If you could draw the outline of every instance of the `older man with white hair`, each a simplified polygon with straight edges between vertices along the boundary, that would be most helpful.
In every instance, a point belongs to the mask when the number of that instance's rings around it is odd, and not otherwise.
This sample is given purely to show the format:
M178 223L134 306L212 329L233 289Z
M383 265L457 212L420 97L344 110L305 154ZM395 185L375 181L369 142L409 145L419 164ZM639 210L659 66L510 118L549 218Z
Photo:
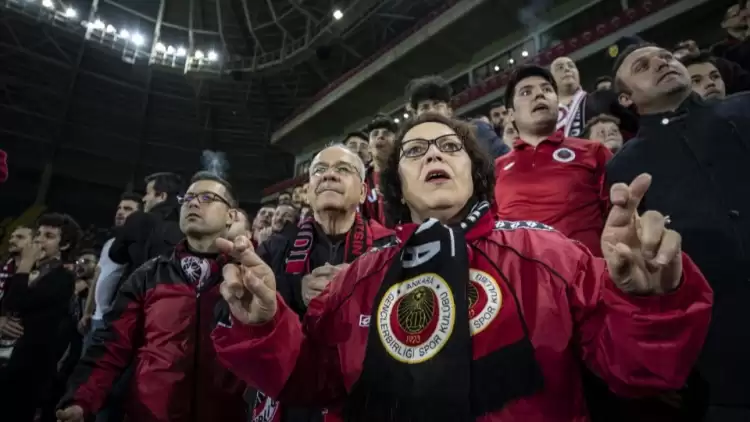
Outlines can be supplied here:
M366 198L365 166L360 157L342 144L335 144L324 149L314 157L309 170L309 187L307 191L307 198L312 210L312 217L302 220L295 233L285 236L273 236L259 247L258 253L274 271L279 293L294 311L303 316L311 299L321 293L333 277L359 256L374 247L382 246L395 239L394 233L372 220L365 219L357 210ZM288 420L291 415L307 414L312 421L320 417L321 410L281 408L284 418L276 414L279 409L278 403L259 393L253 411L253 415L264 415L268 421Z

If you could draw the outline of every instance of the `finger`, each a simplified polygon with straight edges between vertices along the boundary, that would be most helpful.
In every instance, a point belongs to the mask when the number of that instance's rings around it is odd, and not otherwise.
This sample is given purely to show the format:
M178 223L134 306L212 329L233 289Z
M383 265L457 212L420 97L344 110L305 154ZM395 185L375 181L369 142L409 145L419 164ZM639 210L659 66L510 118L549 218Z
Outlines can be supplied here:
M216 241L216 245L220 252L227 254L230 254L233 250L234 246L233 242L227 239L223 238L217 238Z
M330 282L330 279L326 278L314 278L309 284L309 288L315 290L321 291L325 289Z
M259 278L250 272L246 272L243 285L264 305L270 305L276 298L276 291L272 288L268 286Z
M675 231L671 230L666 230L663 234L658 250L655 256L654 263L658 265L667 265L675 259L680 259L679 256L681 253L681 235Z
M230 298L237 299L241 299L244 295L245 290L242 283L241 273L238 267L232 264L226 264L223 269L223 276L224 280L221 285L220 290L226 301ZM224 296L226 292L228 296Z
M643 257L647 260L651 260L655 258L658 249L665 231L665 218L661 213L654 211L648 211L640 217L640 225L641 229L639 234L639 238Z
M607 219L607 226L624 227L631 223L632 219L637 215L637 209L651 182L651 175L644 173L635 178L629 186L622 183L618 183L613 185L610 191L610 200L613 206Z
M604 244L606 250L605 257L608 267L612 273L619 275L627 275L633 262L633 252L628 246L623 243L619 243L615 245L608 243Z

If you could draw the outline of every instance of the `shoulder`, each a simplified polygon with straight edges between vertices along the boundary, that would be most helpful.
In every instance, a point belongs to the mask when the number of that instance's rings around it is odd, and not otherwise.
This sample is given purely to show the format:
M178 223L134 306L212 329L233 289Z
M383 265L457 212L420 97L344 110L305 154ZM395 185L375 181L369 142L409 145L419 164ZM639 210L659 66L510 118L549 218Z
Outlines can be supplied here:
M641 153L645 140L639 134L636 137L632 138L623 144L623 147L608 161L606 166L608 177L612 177L619 178L622 173L626 173L630 171L632 166L638 163L642 164L645 157Z
M395 231L384 226L378 222L374 220L370 219L367 223L368 224L372 234L373 240L378 241L378 245L384 245L388 244L391 238L395 238Z
M534 221L511 221L501 220L496 222L495 227L490 239L498 246L509 250L519 258L526 260L537 261L557 271L567 269L572 272L577 268L578 262L583 260L586 254L585 249L581 244L567 237L550 226Z
M588 151L598 151L602 145L600 142L592 141L587 139L572 137L566 137L560 145L561 148L570 148L575 150Z
M715 102L714 107L720 114L731 116L737 116L750 117L750 92L741 92L727 96L725 99Z

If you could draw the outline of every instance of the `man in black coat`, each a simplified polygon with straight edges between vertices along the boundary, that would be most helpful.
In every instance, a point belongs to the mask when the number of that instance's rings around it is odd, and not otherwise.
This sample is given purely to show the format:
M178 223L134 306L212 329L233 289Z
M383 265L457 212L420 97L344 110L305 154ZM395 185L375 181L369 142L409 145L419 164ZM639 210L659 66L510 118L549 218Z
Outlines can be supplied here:
M652 184L640 204L646 209L658 211L670 217L664 222L683 236L683 247L703 272L715 291L712 325L697 370L709 387L707 421L729 422L750 421L750 331L747 327L750 290L750 184L750 94L737 94L720 101L706 102L691 91L691 81L687 69L668 51L654 45L642 44L629 47L620 56L615 64L615 85L618 92L629 97L637 107L640 114L639 131L607 165L607 183L629 182L638 174L646 172L652 175ZM685 404L693 404L696 400L684 400Z
M184 237L179 228L179 207L177 198L184 190L180 176L172 173L156 173L145 178L146 194L143 198L144 210L135 212L128 217L124 225L118 228L108 256L115 262L128 265L124 278L147 261L158 256L169 256L177 243Z

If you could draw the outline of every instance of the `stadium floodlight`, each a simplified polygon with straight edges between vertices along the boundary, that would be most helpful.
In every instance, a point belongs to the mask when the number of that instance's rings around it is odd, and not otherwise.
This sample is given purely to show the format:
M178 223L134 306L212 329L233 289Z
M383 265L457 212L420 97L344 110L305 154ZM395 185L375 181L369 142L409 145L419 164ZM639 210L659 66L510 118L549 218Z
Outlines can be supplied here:
M154 50L158 52L164 52L166 51L166 47L163 43L159 42L157 42L154 46Z
M194 54L194 57L199 60L203 59L204 57L204 53L200 50L196 50Z
M145 40L142 34L137 33L133 35L131 41L132 41L134 45L139 46L143 45L145 41Z
M105 31L107 32L105 33L113 34L117 32L116 28L112 25L110 24L108 26L107 24Z
M494 67L494 71L497 72L501 71L500 70L500 69L499 65L495 65Z
M218 53L212 50L213 51L209 51L207 57L209 61L217 61L218 59Z
M55 7L55 5L53 1L51 0L43 0L42 2L42 6L49 9L54 9Z
M511 57L508 61L508 63L512 65L513 63L514 65L514 59L512 58Z
M524 52L523 50L521 54L522 56L523 57L528 57L529 54L528 51L524 50Z
M176 56L180 57L184 57L187 53L187 50L183 47L178 47L176 52Z
M75 18L77 17L77 13L76 9L72 8L73 7L68 7L65 11L65 16L68 18Z
M394 118L394 122L398 124L399 122L400 124L400 119L398 118Z
M333 12L333 17L335 20L339 20L343 18L343 12L339 9L335 9Z
M174 46L169 45L166 50L166 53L172 55L175 53L175 49Z
M403 114L404 119L408 119L409 116L408 113L404 113L404 116Z
M130 34L128 30L124 29L120 31L119 36L119 37L124 39L128 39L130 38Z

